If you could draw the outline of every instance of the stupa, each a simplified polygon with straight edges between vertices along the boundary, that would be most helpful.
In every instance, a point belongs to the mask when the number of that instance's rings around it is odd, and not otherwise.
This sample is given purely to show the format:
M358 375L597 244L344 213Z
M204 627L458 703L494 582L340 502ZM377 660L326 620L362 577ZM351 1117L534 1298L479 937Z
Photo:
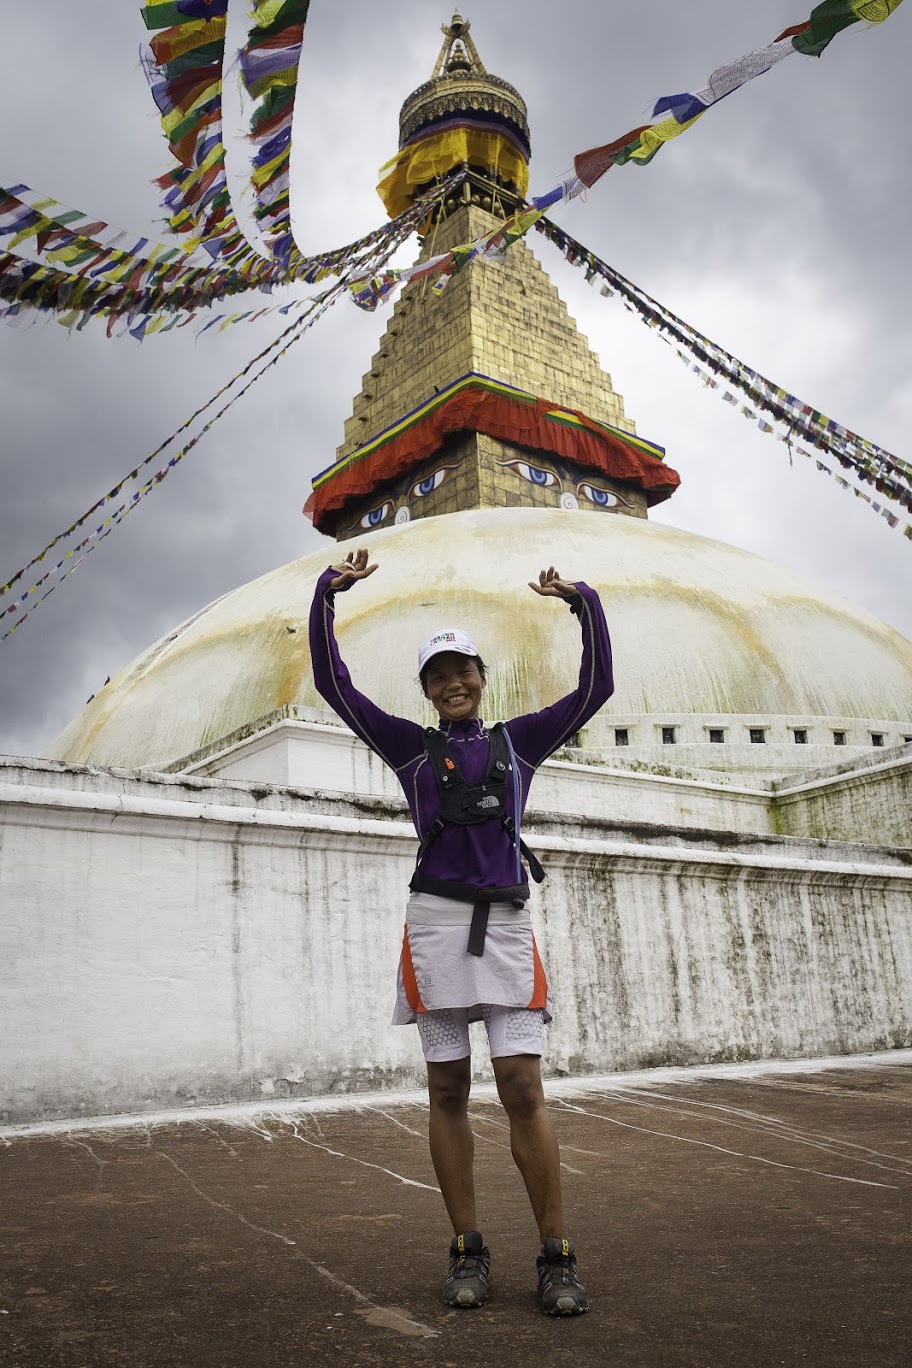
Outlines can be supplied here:
M672 495L679 479L658 444L638 436L617 392L528 245L519 241L500 262L475 265L454 276L439 298L426 277L405 287L361 385L334 461L316 475L309 506L316 527L340 541L366 540L382 569L339 609L339 634L351 669L381 706L411 715L422 706L410 663L420 640L444 620L469 623L491 665L490 708L502 716L544 705L572 683L577 640L570 624L544 612L524 586L543 560L604 593L616 651L617 694L576 740L580 751L603 763L778 775L903 745L912 734L912 646L888 626L804 577L732 547L649 522L649 508ZM49 754L72 762L162 769L194 766L279 720L331 720L312 686L304 623L311 583L338 551L330 546L229 593L157 642L110 683L56 741ZM461 170L463 180L422 226L421 258L476 240L524 202L530 142L525 103L512 85L485 70L465 19L454 14L430 79L405 99L400 116L400 147L378 189L392 215L442 177Z

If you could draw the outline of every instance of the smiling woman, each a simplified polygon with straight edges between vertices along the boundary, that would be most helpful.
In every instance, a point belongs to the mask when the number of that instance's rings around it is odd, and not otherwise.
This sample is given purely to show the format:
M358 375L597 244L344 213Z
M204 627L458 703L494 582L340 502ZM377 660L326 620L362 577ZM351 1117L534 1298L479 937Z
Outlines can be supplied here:
M439 715L436 730L388 714L354 688L333 635L334 599L377 571L363 548L325 571L318 580L310 616L310 642L316 688L341 718L395 773L404 790L420 843L408 901L393 1024L417 1023L428 1073L431 1154L455 1235L443 1299L453 1306L477 1306L486 1301L491 1257L477 1228L472 1169L473 1143L467 1109L471 1077L469 1022L485 1021L498 1092L510 1119L511 1149L525 1181L543 1244L538 1266L542 1309L552 1315L587 1311L588 1296L577 1275L575 1255L562 1227L559 1148L544 1102L540 1069L544 1026L552 1017L548 987L525 904L529 896L528 872L539 882L545 873L520 837L522 815L535 769L594 715L613 691L610 641L598 594L586 584L565 581L552 565L528 586L541 596L565 600L582 625L583 650L578 689L548 708L487 727L480 715L487 672L475 642L461 627L440 628L419 648L418 665L423 692Z

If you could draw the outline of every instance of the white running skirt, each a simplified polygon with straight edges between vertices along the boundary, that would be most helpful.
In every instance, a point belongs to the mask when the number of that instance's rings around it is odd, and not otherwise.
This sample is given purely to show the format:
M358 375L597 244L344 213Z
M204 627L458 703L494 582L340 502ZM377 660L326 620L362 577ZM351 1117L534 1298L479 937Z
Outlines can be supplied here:
M516 909L508 902L491 903L483 956L469 955L466 948L474 904L413 891L409 897L392 1024L411 1024L428 1011L450 1008L466 1008L469 1021L482 1019L484 1005L543 1009L545 1023L552 1019L550 997L527 908Z

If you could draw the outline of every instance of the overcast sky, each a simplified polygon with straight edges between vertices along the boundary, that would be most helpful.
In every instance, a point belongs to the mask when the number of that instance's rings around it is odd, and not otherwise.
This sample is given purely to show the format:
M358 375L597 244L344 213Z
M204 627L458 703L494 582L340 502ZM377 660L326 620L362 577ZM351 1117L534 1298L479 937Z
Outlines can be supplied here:
M912 376L907 68L912 39L911 4L876 29L858 26L835 40L820 61L794 56L720 105L646 168L615 168L588 195L554 214L570 233L696 327L796 395L906 459ZM311 476L330 462L386 315L368 316L342 300L219 424L172 474L0 650L0 752L39 755L90 695L156 638L220 594L318 546L322 541L300 514ZM651 516L784 562L849 596L912 638L912 543L799 457L791 469L785 449L704 388L635 316L589 287L555 250L533 234L531 243L599 356L641 434L666 446L683 488ZM286 325L269 318L195 341L188 329L146 341L106 340L101 325L71 336L53 321L20 331L0 325L2 492L0 496L0 583L154 448ZM489 70L513 82L527 101L532 137L531 194L549 190L577 152L646 121L657 96L701 88L710 72L807 16L811 0L618 2L511 0L476 6L465 0L474 39ZM3 2L6 66L0 89L0 182L22 182L116 225L155 237L163 232L153 177L168 169L168 154L136 54L146 35L138 3ZM306 253L347 243L383 221L375 171L395 151L402 98L430 75L450 9L430 0L312 0L300 77L293 162L296 237Z

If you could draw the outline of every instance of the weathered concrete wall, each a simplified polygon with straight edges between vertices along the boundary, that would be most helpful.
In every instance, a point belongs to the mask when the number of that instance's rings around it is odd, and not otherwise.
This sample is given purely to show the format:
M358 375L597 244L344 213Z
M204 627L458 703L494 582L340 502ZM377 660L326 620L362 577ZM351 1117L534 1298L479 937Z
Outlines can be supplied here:
M883 843L906 848L912 847L912 746L904 745L880 753L877 760L870 756L862 766L857 761L825 771L794 776L773 788L774 828L784 834Z
M406 887L416 844L398 806L381 797L355 799L215 781L151 778L20 764L8 767L0 792L0 1116L12 1120L419 1083L424 1075L415 1031L388 1027ZM894 850L761 836L728 838L567 817L542 823L534 839L550 875L536 902L535 923L557 1002L545 1060L550 1072L598 1071L655 1063L854 1051L912 1044L912 857Z

